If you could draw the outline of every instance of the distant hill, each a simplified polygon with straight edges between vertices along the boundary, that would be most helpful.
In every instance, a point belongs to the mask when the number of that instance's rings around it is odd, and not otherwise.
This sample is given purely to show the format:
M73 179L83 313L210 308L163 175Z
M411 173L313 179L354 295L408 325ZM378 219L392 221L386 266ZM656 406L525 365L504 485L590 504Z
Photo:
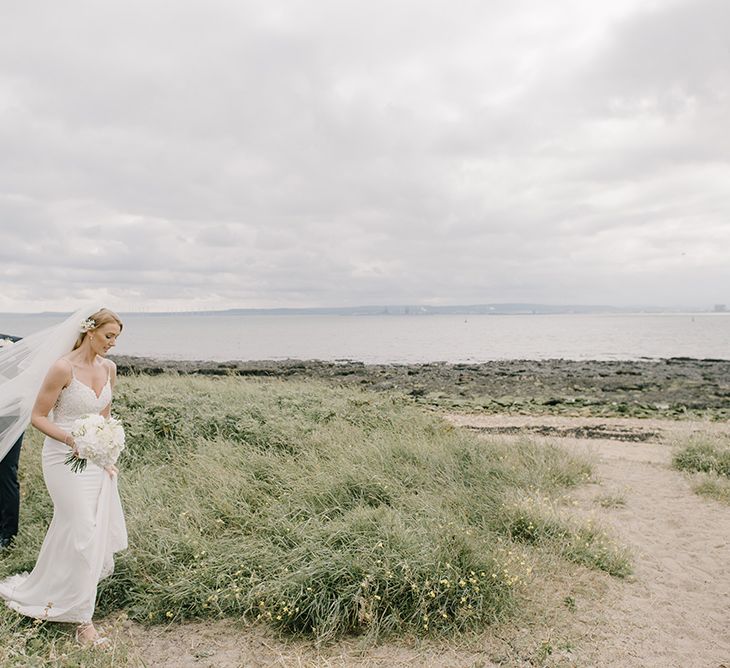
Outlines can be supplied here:
M130 312L120 312L125 316L154 316L177 315L201 316L286 315L336 315L361 316L384 315L484 315L565 314L626 314L649 313L703 313L712 312L713 308L647 306L619 307L607 305L562 305L519 303L493 303L487 304L435 306L429 305L367 305L348 307L276 308L241 308L222 310L196 310L157 312L146 311ZM46 312L35 314L6 313L1 315L39 316L46 317L63 317L70 314L61 312ZM719 311L716 305L714 312Z
M639 307L617 307L606 305L557 305L517 303L435 306L427 305L368 305L349 307L279 308L246 308L211 311L198 311L182 312L187 315L232 315L236 316L249 315L338 315L361 316L384 315L487 315L564 314L657 313L704 312L697 308L670 308L653 306ZM142 315L165 315L161 313L155 314L150 313Z

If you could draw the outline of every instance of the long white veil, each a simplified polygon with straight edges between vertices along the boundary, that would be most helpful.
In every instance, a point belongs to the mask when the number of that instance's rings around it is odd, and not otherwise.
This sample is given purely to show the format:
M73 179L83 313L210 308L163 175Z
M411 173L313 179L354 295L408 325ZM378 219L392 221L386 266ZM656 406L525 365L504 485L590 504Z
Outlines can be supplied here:
M53 362L72 349L79 334L82 321L100 309L99 303L82 307L63 322L30 335L10 345L0 348L0 461L4 457L29 424L33 405L46 374Z

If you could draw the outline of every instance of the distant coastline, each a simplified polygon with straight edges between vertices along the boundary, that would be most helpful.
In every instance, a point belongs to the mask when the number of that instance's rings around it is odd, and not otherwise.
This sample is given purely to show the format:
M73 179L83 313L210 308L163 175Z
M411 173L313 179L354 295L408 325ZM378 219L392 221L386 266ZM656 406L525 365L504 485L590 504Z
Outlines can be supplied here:
M617 314L704 314L709 313L730 314L725 304L717 304L705 307L691 306L672 307L648 305L644 306L578 305L523 303L489 303L487 304L455 305L426 305L408 304L386 305L366 305L347 307L256 308L239 308L216 310L195 309L172 311L130 311L120 310L120 314L126 316L171 316L175 315L198 316L299 315L307 316L318 315L366 316L403 315L423 316L430 315L502 315ZM0 316L25 316L58 317L69 315L69 312L46 312L35 313L0 312Z

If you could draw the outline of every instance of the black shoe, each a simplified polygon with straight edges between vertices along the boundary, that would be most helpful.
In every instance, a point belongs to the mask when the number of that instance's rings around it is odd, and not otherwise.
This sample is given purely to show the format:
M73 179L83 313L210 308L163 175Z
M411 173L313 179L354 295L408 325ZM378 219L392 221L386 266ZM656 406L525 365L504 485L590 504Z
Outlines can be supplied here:
M5 551L3 550L9 549L13 541L13 537L0 537L0 552Z

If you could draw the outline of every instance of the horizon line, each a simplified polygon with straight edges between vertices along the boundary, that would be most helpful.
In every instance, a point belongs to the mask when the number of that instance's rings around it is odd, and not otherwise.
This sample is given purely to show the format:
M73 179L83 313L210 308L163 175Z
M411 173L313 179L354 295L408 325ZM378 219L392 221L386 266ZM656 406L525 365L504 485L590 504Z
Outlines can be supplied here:
M457 309L484 309L488 310L509 309L522 309L535 312L535 309L570 310L574 309L630 312L703 313L730 313L725 304L717 304L702 306L692 305L672 306L647 304L618 306L610 304L594 304L519 302L492 302L488 303L430 304L399 303L377 304L364 304L352 306L311 306L259 307L198 308L163 310L144 309L136 310L120 309L118 313L127 315L222 314L237 312L254 312L258 313L275 312L308 312L313 311L344 312L380 310L380 313L366 313L370 315L389 315L389 309L402 309L408 311L402 314L418 315L419 309L423 315L430 311ZM44 316L69 315L76 309L52 311L3 311L0 315ZM487 315L490 313L475 313L472 315ZM411 313L411 308L417 312Z

